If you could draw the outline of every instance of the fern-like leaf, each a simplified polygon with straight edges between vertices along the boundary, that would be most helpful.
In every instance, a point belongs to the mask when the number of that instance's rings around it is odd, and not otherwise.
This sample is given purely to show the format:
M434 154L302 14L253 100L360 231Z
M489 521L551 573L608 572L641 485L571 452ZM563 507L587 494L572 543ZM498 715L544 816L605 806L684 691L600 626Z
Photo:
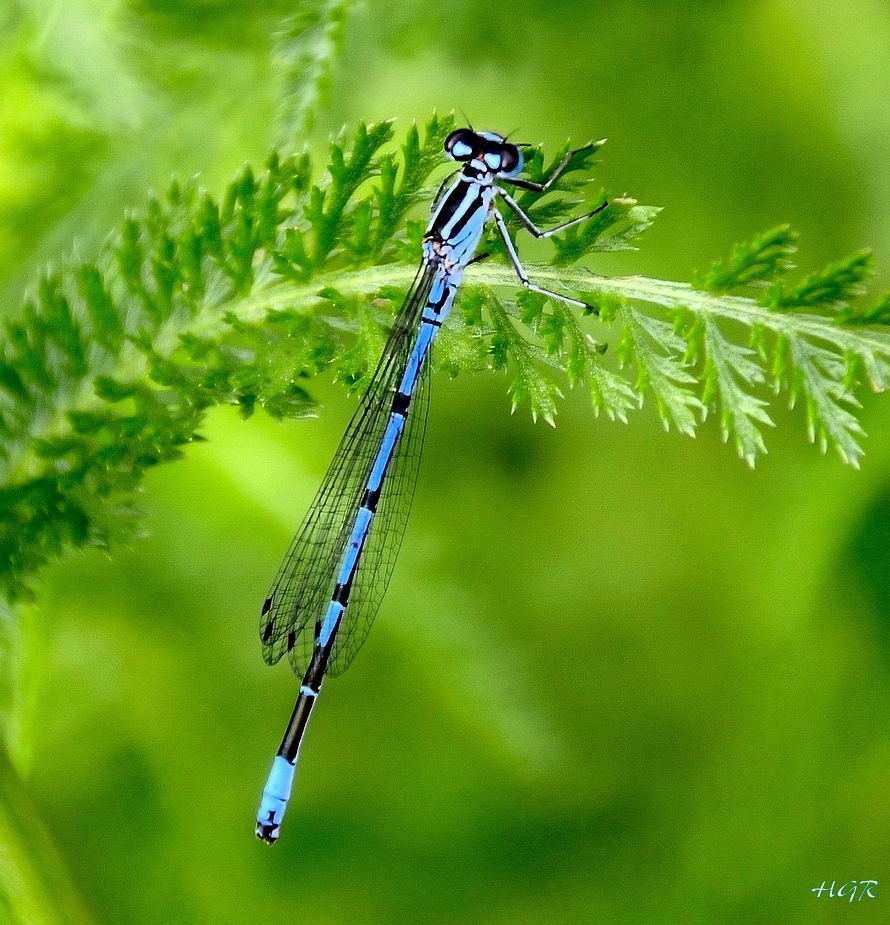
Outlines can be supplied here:
M316 179L308 156L270 156L264 171L242 170L219 201L194 184L177 185L127 218L95 263L61 264L42 275L0 348L0 584L9 598L25 596L32 573L72 546L109 545L134 533L134 493L146 468L177 457L198 434L204 411L213 404L232 403L246 415L261 407L277 417L306 415L315 407L308 386L313 375L329 370L350 388L361 388L375 364L393 314L415 275L424 221L409 214L415 203L430 200L443 175L442 143L454 120L434 117L423 134L412 128L398 154L390 149L391 124L359 125L348 144L333 142L327 171ZM495 236L482 245L493 257L469 268L458 304L439 340L440 365L451 375L484 368L510 370L512 402L553 423L562 384L587 386L596 412L624 421L649 393L665 425L691 435L709 407L718 407L723 434L750 464L764 449L762 427L769 424L767 384L805 405L810 438L835 447L854 466L862 454L855 393L861 381L878 391L890 386L890 299L861 308L857 301L871 264L867 253L856 254L794 284L787 281L795 237L785 225L742 246L689 285L635 277L603 278L574 262L599 252L631 248L658 211L619 197L592 218L555 239L552 266L528 266L529 275L542 287L574 294L600 313L597 322L559 302L522 290ZM518 200L537 222L559 221L575 213L578 196L586 194L598 144L577 153L547 195L524 191ZM544 154L535 150L529 158L526 177L539 180L545 173ZM731 290L766 286L759 302ZM509 229L523 248L516 219L507 215ZM751 347L736 333L750 331Z
M808 433L811 441L818 442L824 453L830 439L845 462L857 468L863 452L860 441L864 431L850 408L858 408L859 404L855 397L845 386L845 361L832 350L809 343L799 338L788 338L788 352L793 365L789 390L792 407L802 393L805 398Z
M696 413L703 410L703 405L693 389L697 381L684 364L686 342L672 330L672 325L667 321L645 315L629 305L623 305L620 311L623 328L623 337L618 348L618 356L624 364L633 364L637 371L635 389L641 396L651 390L666 429L674 426L680 432L691 436L695 433Z
M759 425L774 426L766 410L768 403L750 392L751 388L762 384L765 380L765 374L758 362L758 355L753 349L730 341L713 318L703 317L696 320L687 334L686 360L693 362L701 358L702 401L705 411L713 404L718 405L722 432L725 441L733 436L739 456L753 466L757 456L767 451Z
M512 359L514 378L509 388L514 411L527 400L534 421L540 416L551 425L555 424L556 400L562 394L554 380L542 371L542 362L546 355L540 348L530 343L514 326L508 314L498 299L492 298L487 302L493 325L491 341L491 354L494 369L506 369Z
M299 11L284 20L277 34L273 60L277 73L278 100L275 141L276 147L283 151L293 151L297 141L306 138L313 125L316 113L326 97L334 64L341 54L344 37L346 16L349 4L346 0L321 0L315 3L302 3Z
M765 286L777 277L793 268L790 258L796 252L798 236L788 225L782 225L755 237L752 241L736 245L728 259L715 262L706 273L693 275L693 287L717 294L726 293L743 286Z
M821 309L827 311L837 311L846 308L850 302L865 292L864 282L873 272L873 259L870 251L860 251L830 265L824 269L808 276L790 290L786 290L780 282L771 287L762 304L777 310Z

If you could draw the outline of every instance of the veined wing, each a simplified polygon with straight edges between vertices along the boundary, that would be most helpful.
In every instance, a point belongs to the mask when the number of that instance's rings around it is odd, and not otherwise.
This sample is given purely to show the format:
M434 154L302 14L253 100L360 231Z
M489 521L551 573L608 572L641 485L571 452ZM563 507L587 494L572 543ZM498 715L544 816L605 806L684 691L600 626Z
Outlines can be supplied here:
M327 673L334 677L344 672L366 639L389 583L404 535L413 500L428 416L429 400L429 352L419 371L405 425L397 443L382 483L382 489L376 512L366 536L353 580L348 606L334 644Z
M315 499L276 576L263 607L260 622L260 634L265 662L273 665L288 651L293 670L298 676L303 674L311 657L315 641L315 625L322 618L333 592L337 572L389 415L393 396L399 384L435 274L433 266L424 265L419 272L392 329L377 367L355 413L348 426ZM351 603L345 619L349 619L352 609Z

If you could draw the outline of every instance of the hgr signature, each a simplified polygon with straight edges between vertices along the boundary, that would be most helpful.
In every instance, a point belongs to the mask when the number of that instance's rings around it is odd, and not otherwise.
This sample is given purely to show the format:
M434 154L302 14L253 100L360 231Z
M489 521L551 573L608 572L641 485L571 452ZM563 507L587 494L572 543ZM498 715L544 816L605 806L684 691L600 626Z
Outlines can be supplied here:
M866 897L877 898L871 889L878 885L878 881L872 880L852 880L843 884L840 888L836 889L836 881L831 881L830 887L827 881L823 881L821 886L810 889L820 898L824 894L831 898L846 898L851 904L858 894L858 902Z

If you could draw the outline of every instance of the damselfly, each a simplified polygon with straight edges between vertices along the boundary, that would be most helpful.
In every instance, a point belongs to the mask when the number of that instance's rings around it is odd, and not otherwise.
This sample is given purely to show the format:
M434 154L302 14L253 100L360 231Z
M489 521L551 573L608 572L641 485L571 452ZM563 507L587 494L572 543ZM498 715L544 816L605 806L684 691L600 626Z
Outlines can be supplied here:
M579 300L533 285L521 264L496 201L499 196L531 234L542 239L585 221L607 205L548 230L540 230L499 183L546 193L574 156L585 148L567 154L543 183L517 178L525 163L520 148L496 134L463 128L452 132L445 141L445 152L462 165L453 184L436 201L423 239L421 264L368 387L344 435L318 493L281 566L262 609L260 633L265 661L273 665L287 652L295 674L302 679L297 701L264 789L256 824L256 836L270 844L277 839L291 790L302 738L326 674L336 675L345 670L364 641L387 586L407 522L426 423L430 346L451 308L465 270L473 259L487 222L494 221L519 280L526 289L581 308L589 307Z

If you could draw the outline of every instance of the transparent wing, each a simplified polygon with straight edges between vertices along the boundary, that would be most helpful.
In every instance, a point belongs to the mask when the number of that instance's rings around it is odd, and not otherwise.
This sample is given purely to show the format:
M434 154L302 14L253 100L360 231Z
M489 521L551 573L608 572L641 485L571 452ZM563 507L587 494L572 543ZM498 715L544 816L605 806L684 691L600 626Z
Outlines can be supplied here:
M263 606L259 626L265 662L275 664L287 651L295 674L302 675L311 658L315 637L315 625L322 617L333 592L337 572L389 414L392 397L400 381L435 274L433 267L423 266L419 272L394 325L377 367L355 413L346 430L311 508L285 556Z
M427 355L417 380L404 429L396 445L383 481L376 514L371 524L358 562L347 608L332 651L328 674L335 676L345 671L367 637L388 586L404 535L414 495L428 416L429 398L429 355Z

